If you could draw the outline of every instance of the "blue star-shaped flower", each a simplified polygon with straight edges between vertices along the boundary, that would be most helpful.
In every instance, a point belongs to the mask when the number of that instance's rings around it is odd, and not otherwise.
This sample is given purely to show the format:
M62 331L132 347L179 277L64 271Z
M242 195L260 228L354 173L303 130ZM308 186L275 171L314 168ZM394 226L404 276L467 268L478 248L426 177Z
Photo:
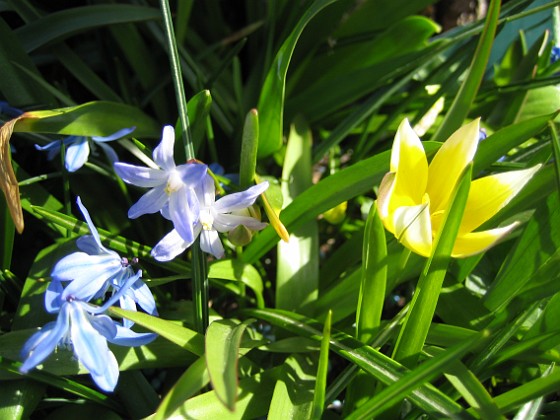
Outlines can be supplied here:
M216 200L216 194L214 180L207 174L203 182L194 191L197 195L197 199L199 203L199 213L193 224L193 238L183 236L176 227L160 241L152 250L152 256L159 261L169 261L191 246L195 239L200 235L200 244L201 250L221 259L224 255L224 249L217 232L228 232L241 224L252 230L259 230L264 228L267 224L247 215L246 211L255 201L268 187L268 181L260 183L241 192L229 194Z
M19 371L25 374L42 362L60 345L72 348L75 356L88 370L92 378L103 391L113 391L117 383L119 372L118 364L114 355L108 347L107 341L120 345L137 346L147 344L157 337L153 333L136 333L122 326L103 313L126 293L126 291L141 277L141 270L134 275L129 277L119 290L103 306L99 307L87 303L87 294L67 287L63 288L62 283L54 279L48 287L45 297L45 307L49 313L58 314L56 321L48 323L39 331L30 337L22 349L22 355L26 358Z
M70 172L74 172L81 168L87 161L90 153L90 143L87 136L70 136L63 140L56 140L44 146L35 145L36 149L47 152L47 158L51 160L60 153L62 142L66 148L65 160L65 167ZM92 144L100 147L104 151L111 163L117 162L118 157L113 148L106 143L123 137L134 131L136 127L132 127L122 129L108 136L91 136Z
M207 166L203 164L191 163L176 165L173 152L175 139L174 127L166 125L163 130L162 139L159 145L153 151L154 163L152 167L142 167L119 162L114 163L114 168L117 174L127 183L141 187L150 188L129 210L128 217L134 219L141 215L154 213L161 211L164 216L172 221L175 227L184 238L194 239L193 226L198 216L198 202L193 190L198 187L207 172Z
M99 234L87 210L78 196L77 203L90 229L91 235L82 236L77 241L77 245L80 251L69 254L56 263L51 274L52 278L57 281L71 281L66 288L68 294L80 296L82 300L88 301L94 298L102 298L109 289L116 291L122 288L129 278L134 276L134 272L127 259L121 258L117 252L108 249L102 245ZM141 279L137 279L126 292L120 295L120 304L123 309L136 310L136 303L149 314L157 315L157 310L153 296L149 288ZM124 326L131 326L132 322L124 319Z

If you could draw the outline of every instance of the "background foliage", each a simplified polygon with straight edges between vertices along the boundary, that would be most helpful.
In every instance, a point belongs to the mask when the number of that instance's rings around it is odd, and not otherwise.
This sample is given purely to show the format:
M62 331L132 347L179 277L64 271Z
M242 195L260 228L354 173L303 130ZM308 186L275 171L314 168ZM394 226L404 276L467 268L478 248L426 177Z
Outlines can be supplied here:
M177 124L178 115L160 6L154 0L55 2L0 0L0 90L3 120L11 120L20 111L49 111L18 122L10 142L24 212L25 230L18 235L4 201L0 202L1 244L0 300L1 418L92 416L108 418L268 418L405 417L484 418L558 416L560 328L559 293L560 225L558 111L560 104L558 1L513 0L488 4L487 18L442 31L435 13L441 6L430 0L182 1L171 3L196 159L221 165L227 175L246 170L247 142L258 140L256 176L274 183L266 197L289 233L289 242L280 241L274 221L245 247L228 246L226 259L209 263L211 325L203 336L194 323L190 254L164 264L151 259L149 250L171 228L157 214L128 221L126 211L142 192L124 186L102 154L94 155L80 172L67 173L59 160L50 161L33 147L67 135L108 135L123 127L136 126L133 140L119 140L115 147L122 161L136 161L157 145L163 124ZM432 297L438 304L417 364L403 364L391 355L421 272L431 269L424 259L410 255L377 225L370 210L381 178L388 170L389 151L397 125L406 116L420 131L430 154L463 122L480 116L487 138L480 143L473 167L473 176L545 164L523 191L487 225L494 226L516 219L523 223L505 242L478 256L450 261L441 290ZM153 343L138 349L114 348L122 372L115 394L101 394L68 351L60 350L25 378L18 373L21 346L35 329L49 320L41 305L51 266L74 247L75 237L89 232L72 205L80 194L108 248L138 259L158 303L160 318L113 309L113 316L125 316L161 336ZM246 187L255 171L243 172L239 185ZM185 161L185 151L177 147L176 161Z

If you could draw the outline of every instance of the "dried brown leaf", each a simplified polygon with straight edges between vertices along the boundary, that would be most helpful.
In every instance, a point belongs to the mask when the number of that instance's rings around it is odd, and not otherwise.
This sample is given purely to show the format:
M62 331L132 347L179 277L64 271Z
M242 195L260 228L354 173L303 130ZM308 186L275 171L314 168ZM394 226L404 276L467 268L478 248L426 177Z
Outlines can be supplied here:
M0 129L0 187L4 193L9 210L15 226L18 232L22 233L24 226L24 222L19 190L18 182L13 169L11 161L10 144L9 142L16 123L22 116L21 116L5 123Z

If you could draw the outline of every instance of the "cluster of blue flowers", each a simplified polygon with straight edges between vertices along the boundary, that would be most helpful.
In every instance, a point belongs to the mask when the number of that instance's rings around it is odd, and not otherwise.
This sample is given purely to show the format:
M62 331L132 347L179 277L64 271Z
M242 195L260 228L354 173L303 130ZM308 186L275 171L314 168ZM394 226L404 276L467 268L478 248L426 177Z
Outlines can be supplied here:
M133 185L150 188L128 211L129 218L135 218L141 215L159 212L167 219L173 221L174 229L163 238L152 250L152 256L159 261L169 261L187 249L200 235L200 246L203 251L221 259L224 255L224 248L219 238L218 232L228 232L241 225L251 230L260 230L267 225L250 216L248 209L268 187L268 182L262 182L242 192L230 194L216 200L216 192L214 180L208 173L208 167L200 163L188 163L176 165L174 159L175 132L172 126L164 126L161 143L153 151L154 164L150 167L142 167L118 162L114 166L116 173L126 182Z
M21 373L26 373L42 362L59 346L72 349L76 358L87 368L96 384L104 391L113 391L117 383L119 372L118 363L109 348L107 342L125 346L138 346L147 344L157 337L153 333L137 333L131 330L132 322L124 319L122 325L103 313L118 301L123 309L136 310L137 305L150 314L157 315L156 305L152 293L141 279L141 270L135 272L126 258L122 258L115 252L104 247L100 240L99 234L91 219L87 210L78 198L77 203L89 227L91 234L79 238L76 243L79 250L61 259L55 266L51 273L52 279L45 294L45 309L52 314L57 314L57 319L47 324L39 331L29 338L22 350L25 360L20 369ZM102 305L95 305L90 302L106 300Z
M133 322L124 319L121 324L105 314L108 308L118 302L122 308L135 311L139 307L151 315L158 315L152 293L141 279L141 270L135 272L129 260L104 247L87 210L78 198L77 203L92 233L77 240L79 250L59 260L51 273L52 280L45 294L45 309L58 317L29 338L22 351L24 361L19 371L25 373L41 363L59 346L72 349L76 358L87 368L96 384L104 391L114 391L119 375L118 364L107 343L129 346L139 346L151 342L157 335L150 333L137 333L132 331ZM160 212L162 216L173 222L173 229L152 249L152 256L159 261L169 261L187 249L200 236L200 249L220 259L226 254L217 232L228 232L241 225L252 231L262 229L267 225L251 216L249 209L261 193L267 189L269 183L263 182L244 191L227 195L216 200L216 188L207 166L201 163L175 164L173 153L175 138L174 127L166 126L163 130L162 140L153 153L153 161L148 160L151 167L142 167L119 162L115 151L105 143L130 134L134 128L123 129L108 137L92 137L93 144L101 146L111 161L117 174L126 182L133 185L150 188L129 210L128 217L136 218L144 214ZM68 171L72 172L82 167L89 157L90 146L88 138L72 136L62 141L55 141L37 149L47 151L50 159L59 153L63 142L67 149L65 164ZM91 302L103 302L97 306Z

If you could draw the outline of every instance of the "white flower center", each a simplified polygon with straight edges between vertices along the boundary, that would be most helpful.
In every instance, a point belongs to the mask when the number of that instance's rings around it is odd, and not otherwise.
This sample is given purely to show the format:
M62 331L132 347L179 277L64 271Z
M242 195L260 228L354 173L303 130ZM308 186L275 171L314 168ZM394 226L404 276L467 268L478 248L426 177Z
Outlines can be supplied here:
M206 209L202 210L201 209L199 216L199 220L202 225L203 229L207 231L213 230L213 226L214 218L210 210Z
M169 195L177 191L184 186L184 184L180 176L178 171L173 171L169 174L168 178L167 183L165 190L166 194Z

